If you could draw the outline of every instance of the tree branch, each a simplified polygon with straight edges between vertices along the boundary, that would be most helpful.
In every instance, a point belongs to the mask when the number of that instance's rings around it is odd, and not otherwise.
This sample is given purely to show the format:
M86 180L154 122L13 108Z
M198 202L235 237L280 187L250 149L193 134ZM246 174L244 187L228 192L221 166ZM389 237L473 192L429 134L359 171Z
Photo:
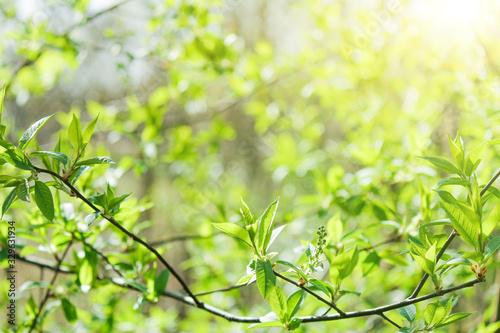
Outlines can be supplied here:
M146 248L157 257L160 262L168 269L175 278L181 285L184 290L194 301L197 307L202 308L205 306L201 303L191 291L186 283L180 275L176 271L161 255L158 251L133 233L129 231L116 221L113 217L107 216L102 213L101 212L101 216L110 222L114 226L129 237ZM69 181L53 171L40 168L33 166L34 169L39 173L44 173L49 174L57 178L73 192L78 198L84 202L96 212L102 211L94 205L73 186Z

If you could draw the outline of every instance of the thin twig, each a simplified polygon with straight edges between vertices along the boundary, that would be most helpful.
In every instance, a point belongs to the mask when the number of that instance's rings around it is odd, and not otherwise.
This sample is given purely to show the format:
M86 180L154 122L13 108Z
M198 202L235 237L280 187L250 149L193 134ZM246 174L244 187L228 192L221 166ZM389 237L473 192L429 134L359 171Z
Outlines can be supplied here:
M375 315L379 316L385 312L397 309L411 304L415 304L426 300L442 296L455 291L471 287L478 283L482 283L486 279L476 279L457 286L444 289L439 292L436 292L412 299L408 299L388 305L370 309L352 312L347 312L344 317L339 314L316 316L297 317L305 323L310 322L332 321L350 318L370 316ZM260 318L256 317L244 317L231 314L208 304L204 304L203 310L232 322L249 323L261 323ZM161 295L170 298L175 299L191 306L197 306L192 298L186 295L176 292L165 290ZM123 288L140 292L141 290L129 284L122 278L103 278L114 284ZM25 257L18 258L24 262L55 271L58 268L42 260L38 263L36 260ZM60 273L76 274L76 271L60 270Z
M57 265L54 271L55 272L50 283L50 285L54 285L56 279L60 270L60 266L62 265L63 261L69 250L71 246L74 239L71 239L66 247L60 260L58 260ZM47 289L45 296L42 300L38 311L35 316L35 317L32 322L31 326L29 330L30 333L32 332L36 325L39 317L46 303L49 298L50 293L50 289Z
M402 327L400 326L390 319L383 313L380 313L380 316L384 319L390 323L394 326L398 328L398 329Z
M105 215L106 214L101 213L101 216L110 222L114 226L129 237L146 248L157 257L157 258L170 272L181 285L182 287L189 296L192 297L197 307L202 308L204 307L203 303L199 301L189 288L187 284L181 276L177 272L161 255L158 251L133 233L129 231L114 219L114 217ZM95 211L97 212L101 211L76 189L69 181L53 171L40 168L33 166L35 170L39 173L46 173L52 175L57 178L67 186L78 198L84 202Z
M254 283L253 281L252 283L248 284L243 284L231 286L215 290L205 292L197 293L196 292L195 296L202 296L220 292L224 292L242 288Z
M273 271L275 275L288 282L294 285L310 294L322 302L326 304L330 307L337 311L340 316L343 317L345 316L345 313L337 307L334 303L330 302L317 294L308 288L286 277L275 271Z

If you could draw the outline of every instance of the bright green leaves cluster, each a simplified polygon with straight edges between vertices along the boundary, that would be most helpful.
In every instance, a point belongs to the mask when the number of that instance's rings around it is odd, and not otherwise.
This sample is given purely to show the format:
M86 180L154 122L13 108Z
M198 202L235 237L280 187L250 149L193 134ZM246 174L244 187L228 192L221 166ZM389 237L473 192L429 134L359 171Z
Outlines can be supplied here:
M0 184L4 187L14 187L7 196L2 205L2 217L17 198L30 203L30 194L34 194L35 202L43 216L51 222L55 215L54 201L49 186L62 190L69 194L74 195L65 183L54 176L54 182L46 183L38 180L38 172L30 158L36 157L40 160L48 171L59 174L62 168L62 178L72 184L91 166L99 164L108 164L114 162L108 157L103 156L82 160L86 148L94 130L98 117L92 120L83 131L79 119L74 115L68 131L68 137L76 152L75 156L72 160L65 154L61 152L61 142L58 141L53 151L38 150L31 153L26 152L28 147L42 127L54 116L54 114L35 121L22 135L18 142L18 147L2 138L0 140L0 146L4 149L0 155L0 163L8 163L21 171L30 171L31 174L19 176L0 175ZM104 208L104 213L112 215L118 211L120 204L129 194L123 195L115 198L113 191L108 188L108 193L100 206ZM94 212L90 222L98 216Z
M489 245L492 242L491 235L499 221L500 214L500 209L498 205L492 210L488 217L483 218L483 206L492 194L487 194L483 196L477 177L474 173L480 163L486 146L499 143L498 139L487 141L474 149L468 154L466 154L462 138L458 134L455 140L449 139L449 144L453 159L453 163L443 158L423 156L427 160L440 169L448 173L457 175L441 181L438 184L437 193L441 199L440 203L441 207L449 219L449 221L464 241L474 248L475 252L467 255L468 258L473 259L481 265L485 263L496 249L496 241ZM459 186L466 189L467 199L463 201L457 199L449 192L442 189L446 186ZM488 253L484 252L488 247ZM423 263L423 259L418 259ZM422 268L427 265L423 264Z
M105 216L112 216L119 211L121 203L128 197L131 193L121 195L116 197L113 189L108 184L107 189L105 193L95 195L87 198L89 201L96 206L103 208L102 211L97 211L90 214L85 218L85 223L90 224L101 215L101 213Z
M147 289L143 290L145 293L147 300L156 303L164 292L167 285L170 277L170 273L167 269L163 269L158 275L157 272L157 263L155 262L152 269L150 269L143 274L143 278L145 279Z
M457 313L451 314L452 309L456 304L459 298L453 297L429 303L425 308L423 316L423 320L416 320L417 316L417 310L414 304L411 304L401 308L397 309L398 313L406 320L405 327L401 328L397 333L402 333L423 332L421 331L429 332L456 322L469 316L472 313Z
M344 252L342 252L333 257L326 255L330 263L330 270L329 272L330 276L330 280L336 285L340 286L340 283L352 273L358 262L359 257L359 253L357 246Z

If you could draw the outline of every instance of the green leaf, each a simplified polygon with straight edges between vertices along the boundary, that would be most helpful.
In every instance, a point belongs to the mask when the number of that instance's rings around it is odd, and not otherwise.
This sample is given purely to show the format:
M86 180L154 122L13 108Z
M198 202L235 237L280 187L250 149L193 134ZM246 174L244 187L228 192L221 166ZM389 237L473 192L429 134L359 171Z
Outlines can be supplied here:
M104 156L100 156L98 157L92 158L85 160L80 161L75 164L75 168L76 167L87 165L104 164L114 164L115 162L109 157Z
M271 322L266 322L252 325L247 328L254 328L271 327L283 327L283 325L281 322L277 321L269 321Z
M42 126L51 118L56 114L51 115L43 118L39 120L34 123L24 132L19 141L19 149L24 150L32 139L37 133Z
M36 170L32 167L30 162L23 152L18 149L12 149L14 150L9 150L0 155L5 159L5 161L19 169L31 171L35 171Z
M357 246L345 252L340 254L336 256L330 260L330 273L331 281L335 283L335 280L337 280L337 283L349 276L357 265L359 257L359 253Z
M273 270L270 260L263 260L259 259L256 263L256 270L257 284L260 292L264 300L268 297L275 287L276 285L276 277Z
M85 147L88 143L89 142L94 130L96 124L99 117L99 113L97 116L97 117L90 122L89 123L85 129L85 130L82 137L84 146Z
M314 278L310 278L308 282L317 288L330 298L332 295L329 288L328 287L325 282L322 281Z
M443 158L439 157L424 156L420 156L420 158L422 158L428 161L440 169L450 174L455 174L460 175L461 172L457 167L447 160Z
M212 223L212 225L225 233L237 238L243 241L248 245L252 247L252 244L249 236L247 231L241 227L233 223L225 222L221 223Z
M254 239L257 249L259 253L266 249L271 237L271 232L272 232L276 216L276 214L279 202L279 199L276 199L266 210L261 217L258 222L257 235L256 234L257 239Z
M80 283L84 292L89 290L88 289L92 283L94 274L93 273L93 268L91 264L90 264L88 260L84 260L81 266L80 266L78 275Z
M269 249L269 248L275 240L277 237L286 226L287 225L283 225L273 230L271 234L271 237L268 243L266 249L266 253Z
M481 161L482 156L487 145L487 143L485 142L471 151L467 157L466 156L465 163L464 172L467 177L469 177L474 173Z
M438 190L436 192L443 201L450 204L456 204L457 200L454 198L452 194L446 191Z
M441 202L441 206L450 220L454 228L458 231L460 235L467 243L477 249L478 243L479 229L479 222L472 216L476 214L471 210L464 207L464 205L456 206L449 204L445 202ZM464 212L467 211L467 216ZM468 218L473 217L472 219Z
M414 252L410 252L412 256L414 259L424 271L430 275L434 274L435 264L434 260L430 260L426 258L413 253Z
M170 275L170 271L167 269L163 269L160 273L155 279L155 292L158 296L163 294L164 291L168 283Z
M306 296L306 292L303 290L298 290L292 294L288 297L287 302L288 320L290 320L293 316L297 315L296 314L303 304Z
M61 300L61 304L63 311L65 317L68 322L74 325L78 318L76 309L72 303L66 298L62 298Z
M252 279L255 275L255 273L253 273L244 276L240 278L236 284L237 285L249 284Z
M466 187L470 186L470 182L459 178L452 178L448 179L444 179L439 181L437 187L438 189L445 186L456 185L464 186Z
M440 323L435 326L435 328L438 328L449 325L465 318L471 315L473 313L455 313L449 316L444 320Z
M14 188L7 196L4 201L2 205L2 219L3 217L3 216L7 211L10 206L15 200L17 196L16 189Z
M398 313L411 323L415 320L417 311L416 310L416 306L413 304L411 304L404 307L400 308L397 309Z
M240 209L240 211L242 215L246 225L250 225L254 223L255 221L255 219L249 208L242 198L240 198L243 208Z
M434 302L427 305L426 308L424 312L424 318L428 326L433 325L440 323L446 316L446 308L438 301L439 302Z
M485 259L489 258L500 246L500 236L497 236L489 241L485 249L484 253Z
M500 221L500 204L497 204L491 211L487 218L482 222L482 226L483 238L485 239L490 236Z
M288 267L292 269L293 270L307 282L308 279L306 275L297 267L291 263L287 261L282 260L278 260L277 259L276 264L280 264Z
M68 158L64 153L49 151L37 151L32 153L31 152L30 156L47 156L58 160L64 164L65 166L68 162Z
M412 333L414 332L419 328L415 327L411 328L407 327L403 327L399 329L396 333Z
M271 308L281 322L283 323L287 321L287 305L286 296L280 287L276 286L269 295L268 301Z
M54 204L51 191L48 186L44 183L40 181L35 181L35 201L40 210L45 217L51 222L54 218Z
M287 330L294 330L300 327L301 322L302 324L302 319L297 318L293 318L288 324Z
M127 193L129 194L124 194L120 196L114 198L109 201L108 206L108 210L110 210L110 211L114 208L119 206L123 201L127 199L128 195L129 197L131 193Z
M28 202L30 202L29 194L30 192L29 184L27 179L23 179L16 188L17 197L22 200Z
M76 116L77 115L73 114L73 118L68 130L68 137L70 141L70 142L76 151L80 153L84 147L82 129L80 121Z
M362 264L363 276L365 276L369 274L374 268L379 267L381 260L381 258L376 251L373 251L368 254Z
M465 153L463 147L460 142L460 138L457 134L457 142L454 142L448 135L450 149L452 153L452 155L458 168L463 171L464 169L464 159Z
M125 282L128 285L136 289L137 290L141 291L145 294L149 293L148 292L148 290L144 285L137 283L138 282L132 280L126 279Z

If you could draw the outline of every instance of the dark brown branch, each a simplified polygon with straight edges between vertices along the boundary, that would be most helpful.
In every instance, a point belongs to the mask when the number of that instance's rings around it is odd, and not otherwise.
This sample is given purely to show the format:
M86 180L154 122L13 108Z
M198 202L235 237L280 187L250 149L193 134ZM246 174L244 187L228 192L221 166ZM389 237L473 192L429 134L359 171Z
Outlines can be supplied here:
M394 326L398 328L398 329L402 327L400 326L390 319L383 313L381 313L380 316L385 320L392 324Z
M284 280L288 282L305 291L313 296L317 299L326 304L330 307L337 311L340 316L343 317L345 316L345 313L337 307L334 303L330 302L317 294L308 288L286 277L275 271L273 271L275 275Z
M133 233L129 231L114 219L114 217L105 215L101 213L101 216L110 222L110 223L136 242L142 245L146 248L157 257L157 258L170 272L181 285L185 292L191 297L192 297L197 307L202 308L204 306L201 302L197 300L196 296L193 294L184 280L176 271L161 255L158 251ZM39 173L44 173L49 174L57 178L69 188L78 198L84 202L96 212L102 211L94 205L73 186L69 181L53 171L40 168L34 166L34 169Z

